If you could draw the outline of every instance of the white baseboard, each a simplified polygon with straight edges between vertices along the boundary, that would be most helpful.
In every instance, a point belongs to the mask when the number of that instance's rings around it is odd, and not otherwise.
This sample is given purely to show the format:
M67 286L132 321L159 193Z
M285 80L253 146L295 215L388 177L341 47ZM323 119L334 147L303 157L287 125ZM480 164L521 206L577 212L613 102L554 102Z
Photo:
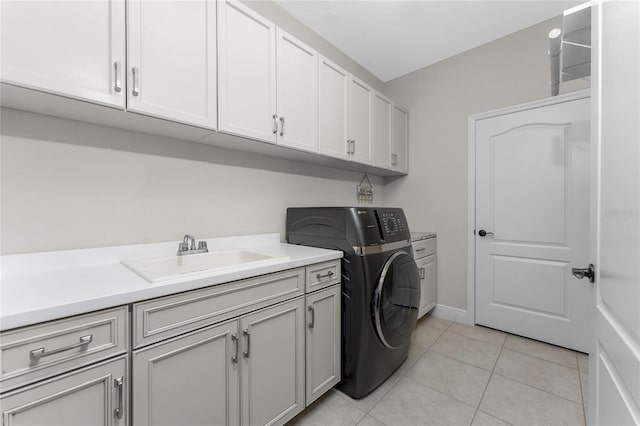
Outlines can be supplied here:
M468 323L468 315L466 310L461 309L448 306L447 305L437 304L431 313L435 317L439 318L453 321L465 324Z

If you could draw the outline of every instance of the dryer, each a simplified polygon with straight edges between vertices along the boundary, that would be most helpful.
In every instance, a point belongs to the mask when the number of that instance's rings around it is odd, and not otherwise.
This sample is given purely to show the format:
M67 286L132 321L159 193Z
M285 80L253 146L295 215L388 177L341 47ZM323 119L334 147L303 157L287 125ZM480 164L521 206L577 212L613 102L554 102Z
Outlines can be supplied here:
M411 335L416 323L420 298L420 279L418 269L413 259L410 232L402 208L321 207L317 208L291 208L287 209L286 236L288 243L339 250L343 251L341 288L342 294L342 380L338 387L353 398L362 398L383 383L407 358L411 340Z

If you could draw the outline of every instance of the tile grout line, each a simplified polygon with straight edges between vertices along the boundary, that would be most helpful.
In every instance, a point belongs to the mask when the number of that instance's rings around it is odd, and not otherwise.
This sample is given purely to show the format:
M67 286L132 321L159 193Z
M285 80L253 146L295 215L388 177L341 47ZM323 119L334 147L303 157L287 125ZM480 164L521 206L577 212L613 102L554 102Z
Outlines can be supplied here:
M484 389L473 417L471 423L472 424L476 417L485 395L490 382L495 373L495 369L502 353L506 339L505 337L505 339L500 347L500 350L497 357L490 374L489 379L486 384ZM504 420L496 416L493 416L499 419L504 421Z
M495 375L499 376L505 379L521 384L530 388L544 393L551 396L559 398L576 405L583 407L583 404L574 401L559 395L557 395L551 392L541 389L529 384L510 377L505 376L501 374L495 373Z

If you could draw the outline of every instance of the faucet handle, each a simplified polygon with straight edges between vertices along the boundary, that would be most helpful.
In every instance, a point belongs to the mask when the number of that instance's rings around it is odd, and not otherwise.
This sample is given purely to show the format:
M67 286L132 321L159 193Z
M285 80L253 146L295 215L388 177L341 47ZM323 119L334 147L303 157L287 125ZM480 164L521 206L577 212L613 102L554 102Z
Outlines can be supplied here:
M200 250L208 252L207 242L205 241L199 241L198 246L198 250Z

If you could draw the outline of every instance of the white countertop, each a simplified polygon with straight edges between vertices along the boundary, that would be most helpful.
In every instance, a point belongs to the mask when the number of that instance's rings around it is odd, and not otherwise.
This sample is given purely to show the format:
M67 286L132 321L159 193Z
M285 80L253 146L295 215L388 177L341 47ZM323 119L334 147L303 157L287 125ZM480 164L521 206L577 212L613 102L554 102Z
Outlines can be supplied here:
M124 259L175 255L179 241L162 243L5 256L0 257L0 331L60 318L223 283L341 258L342 252L280 243L280 234L263 234L252 236L206 239L210 251L232 249L256 250L287 256L266 264L240 266L217 271L203 272L155 283L150 283L119 262Z

